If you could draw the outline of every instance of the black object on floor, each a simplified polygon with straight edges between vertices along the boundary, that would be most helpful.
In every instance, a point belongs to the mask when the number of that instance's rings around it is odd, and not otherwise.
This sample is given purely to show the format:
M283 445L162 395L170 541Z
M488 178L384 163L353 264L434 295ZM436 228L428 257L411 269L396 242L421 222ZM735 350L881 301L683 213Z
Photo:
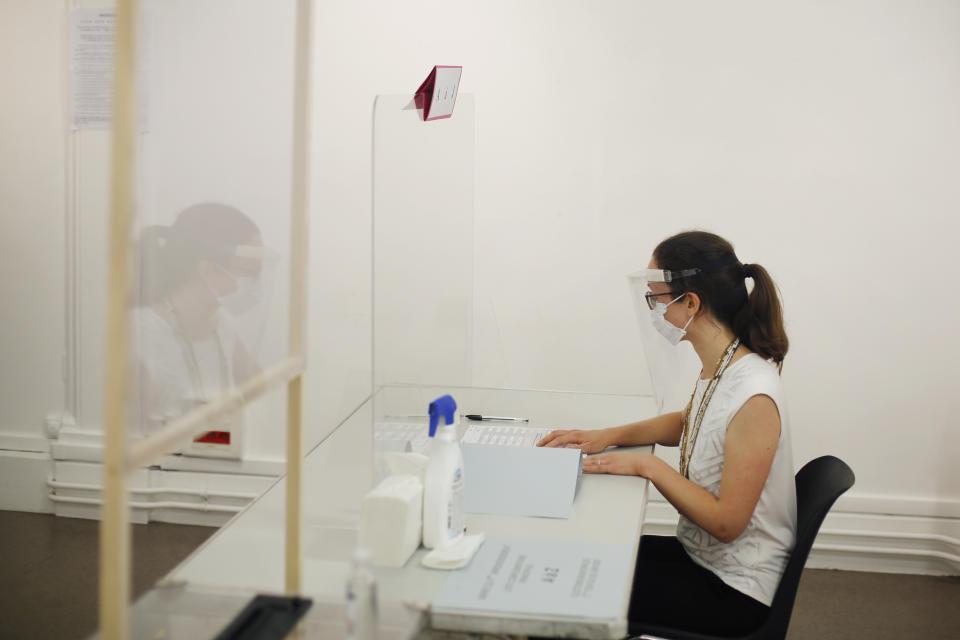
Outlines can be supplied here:
M223 631L214 640L283 640L312 605L312 600L304 598L256 595Z

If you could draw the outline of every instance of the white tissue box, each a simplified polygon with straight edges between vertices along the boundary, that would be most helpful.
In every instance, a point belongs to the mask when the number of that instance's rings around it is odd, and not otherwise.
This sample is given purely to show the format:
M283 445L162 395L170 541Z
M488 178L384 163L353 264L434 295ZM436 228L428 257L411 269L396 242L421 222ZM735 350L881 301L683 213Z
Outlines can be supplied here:
M420 545L422 532L423 485L418 477L411 475L395 475L386 478L364 496L362 501L358 547L370 550L373 564L384 567L402 567Z

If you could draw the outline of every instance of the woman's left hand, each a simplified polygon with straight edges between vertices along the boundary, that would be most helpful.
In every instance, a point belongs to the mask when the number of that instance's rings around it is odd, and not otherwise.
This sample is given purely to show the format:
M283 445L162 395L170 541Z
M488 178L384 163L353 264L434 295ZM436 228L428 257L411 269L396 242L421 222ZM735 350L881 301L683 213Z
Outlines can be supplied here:
M651 454L645 453L629 453L613 452L593 455L583 458L583 473L602 473L616 475L635 475L647 477L653 460L660 460Z

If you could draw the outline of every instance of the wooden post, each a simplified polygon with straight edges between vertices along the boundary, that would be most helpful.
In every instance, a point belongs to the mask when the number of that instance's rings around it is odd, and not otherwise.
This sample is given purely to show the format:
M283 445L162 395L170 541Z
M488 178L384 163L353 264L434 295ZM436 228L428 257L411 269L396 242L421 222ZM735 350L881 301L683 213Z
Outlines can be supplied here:
M99 612L101 635L105 640L119 640L129 636L128 605L130 595L130 527L128 515L126 436L129 343L128 310L130 275L130 232L134 209L134 186L136 106L135 76L136 36L138 9L136 0L118 0L116 6L116 29L112 145L112 170L107 331L104 410L106 437L103 465L104 473L103 507L100 530L99 571Z
M301 564L302 498L301 494L302 480L302 413L302 376L298 376L288 384L287 442L286 512L285 535L285 589L287 594L292 596L299 595L302 589Z
M298 0L297 8L294 82L294 105L292 141L291 223L290 356L306 358L306 341L305 337L307 306L308 302L306 280L308 264L307 245L307 208L309 185L308 174L310 141L309 121L311 73L312 0ZM285 567L285 588L289 595L298 595L302 588L301 573L302 489L302 390L303 378L300 374L288 384Z

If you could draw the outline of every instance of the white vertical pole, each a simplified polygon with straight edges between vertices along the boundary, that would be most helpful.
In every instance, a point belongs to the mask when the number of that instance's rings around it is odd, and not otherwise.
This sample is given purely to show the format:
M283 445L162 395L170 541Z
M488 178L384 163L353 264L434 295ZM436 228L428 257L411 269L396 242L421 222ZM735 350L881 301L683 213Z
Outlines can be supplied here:
M308 265L307 244L307 208L309 184L308 176L310 140L309 120L311 77L312 0L297 0L295 53L292 179L291 190L291 293L290 316L290 355L306 358L307 272ZM291 380L288 386L285 568L285 588L289 595L299 594L302 588L301 574L302 484L302 374Z
M100 531L99 611L101 635L105 640L124 639L128 634L128 606L130 591L130 526L128 520L126 450L126 417L129 349L128 304L130 276L130 231L134 208L134 181L136 104L135 79L136 29L138 9L136 0L118 0L116 6L116 29L112 145L112 169L107 330L104 413L106 429L106 444L104 453L103 508Z

